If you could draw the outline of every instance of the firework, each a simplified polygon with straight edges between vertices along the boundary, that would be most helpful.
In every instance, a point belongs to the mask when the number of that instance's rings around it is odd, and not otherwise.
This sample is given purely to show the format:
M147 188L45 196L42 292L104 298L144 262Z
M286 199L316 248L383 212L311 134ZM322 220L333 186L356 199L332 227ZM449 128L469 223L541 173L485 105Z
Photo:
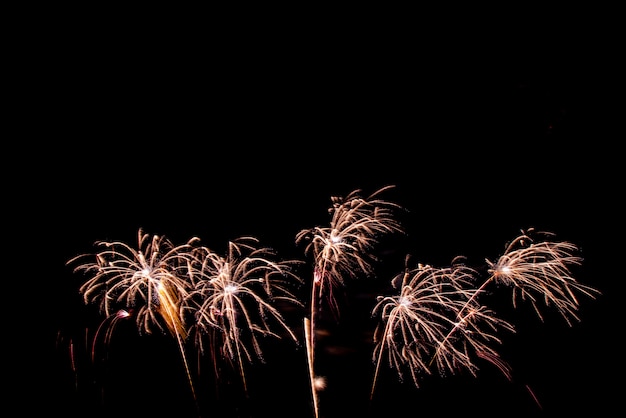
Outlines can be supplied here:
M332 291L345 284L345 277L355 278L360 275L369 275L372 271L372 263L377 260L371 251L377 242L381 234L404 231L395 217L395 210L401 208L397 204L381 199L379 195L394 186L388 186L382 188L365 198L361 197L361 190L356 190L348 194L345 198L331 196L332 206L329 210L331 217L330 227L317 227L300 231L296 236L296 244L306 243L305 254L313 256L314 276L311 293L310 318L305 318L304 325L312 393L315 413L318 417L318 398L316 382L319 377L315 375L314 364L316 315L321 300L325 299L333 313L338 315L338 307Z
M218 350L237 364L245 385L244 360L251 361L255 358L263 359L259 336L269 336L281 338L281 333L272 329L274 325L279 326L292 340L297 341L296 336L274 303L285 302L301 305L294 293L294 285L300 283L301 279L293 271L299 260L272 261L276 254L268 247L257 247L258 240L251 237L241 237L228 243L228 254L224 257L204 247L199 247L194 250L194 271L200 273L194 277L194 289L188 294L182 310L193 316L193 327L196 332L198 346L201 352L205 352L203 336L221 336L222 343Z
M300 231L296 237L296 244L306 243L305 254L314 256L314 283L318 293L318 297L324 295L328 297L329 305L336 308L332 295L333 289L344 284L344 277L356 277L361 274L367 275L371 273L372 263L376 258L371 251L377 242L380 235L385 233L402 232L402 227L395 218L394 210L401 208L397 204L380 199L378 195L394 186L388 186L377 191L367 198L362 198L359 190L353 191L344 198L338 197L331 197L332 205L328 212L333 215L329 227L317 227Z
M579 307L577 293L593 298L601 292L572 278L570 268L583 262L575 245L565 242L542 241L534 243L533 236L552 237L550 233L537 233L531 229L519 236L508 245L504 254L495 262L487 260L489 276L481 283L478 271L466 266L460 257L454 260L451 267L437 269L421 265L416 269L407 269L403 275L397 275L391 283L401 282L398 296L380 296L372 314L380 316L381 321L375 333L374 359L376 366L370 397L373 395L383 355L387 354L389 364L402 379L404 370L408 369L415 385L419 388L419 378L425 374L431 374L434 366L441 373L467 370L474 376L478 369L475 359L488 360L510 379L510 369L492 346L501 342L497 335L501 330L516 331L512 324L498 317L494 312L478 301L490 283L498 283L512 288L513 307L517 307L517 299L529 300L541 320L543 320L538 303L542 300L546 306L553 306L569 324L579 319L576 313Z
M187 298L191 287L194 274L192 251L199 238L194 237L182 245L175 245L168 239L163 236L146 234L139 228L137 248L120 241L109 242L99 241L95 244L104 249L96 254L83 254L68 260L67 265L85 261L74 268L74 272L81 272L91 277L80 287L85 303L96 303L107 318L114 318L110 321L111 327L116 323L118 318L134 315L139 333L151 334L154 329L170 333L176 338L192 393L196 397L183 344L187 334L183 318L180 313L181 302ZM111 338L112 327L106 331L107 341Z
M104 250L95 254L84 254L69 260L68 264L83 262L74 268L74 272L81 272L91 277L80 287L85 303L97 303L106 318L98 329L96 337L107 323L105 342L110 340L114 324L120 319L134 315L139 332L149 334L154 330L169 331L177 340L194 398L195 393L183 343L193 329L200 351L204 353L203 335L217 336L224 342L219 351L237 364L245 384L243 360L251 361L253 356L263 359L259 336L282 337L280 333L271 328L276 323L296 342L296 336L274 304L280 302L300 303L292 291L292 285L301 281L292 270L298 261L272 261L275 255L268 247L257 248L258 240L247 236L229 242L227 256L223 257L203 246L198 245L199 239L194 237L184 244L177 246L163 236L151 236L139 229L137 249L122 242L96 242Z
M413 381L418 388L420 376L430 374L433 362L441 374L466 369L474 374L477 368L471 352L476 352L480 358L492 358L494 362L500 357L488 344L494 341L499 341L494 333L498 328L514 329L507 322L496 317L494 313L476 302L477 289L473 288L477 272L463 263L460 257L453 260L451 267L437 268L421 264L416 268L407 268L404 273L395 277L392 281L400 291L398 296L380 296L371 314L382 318L375 332L375 347L373 355L376 367L370 396L373 396L383 356L387 354L389 366L394 367L402 381L406 367L410 373Z
M593 298L600 294L598 290L577 281L571 274L571 267L582 264L579 247L569 242L536 241L533 236L543 236L550 237L555 235L547 232L538 232L531 229L520 235L508 245L505 252L496 262L486 261L489 266L490 277L486 282L493 281L512 288L512 303L515 308L518 300L529 301L539 318L543 321L543 317L539 306L541 302L547 307L553 306L571 327L575 321L580 321L577 312L579 308L578 294Z
M85 303L97 305L104 318L96 329L91 345L91 360L95 361L97 343L108 345L119 321L133 319L139 334L164 333L176 337L195 401L196 397L183 342L192 336L199 354L209 353L214 362L222 358L231 362L247 390L245 364L257 359L264 363L262 338L284 338L299 343L297 336L281 309L287 305L304 307L296 291L303 282L294 269L303 261L278 259L275 252L252 237L242 237L228 242L226 254L220 254L200 245L196 236L179 246L162 236L150 235L139 229L135 247L119 241L97 241L97 252L76 256L66 263L88 278L79 289ZM468 266L462 257L454 258L449 266L438 268L421 264L411 268L407 257L404 271L392 278L393 295L379 296L371 314L380 320L374 332L373 360L375 368L370 395L372 399L384 364L395 371L401 380L410 379L417 388L423 377L437 372L442 375L466 371L475 376L482 360L494 365L510 380L510 368L495 349L502 343L499 336L502 331L515 332L515 327L484 304L482 298L491 283L510 290L513 308L528 301L542 322L545 309L553 309L571 326L578 320L579 296L595 298L601 292L577 281L570 270L582 263L578 247L571 243L552 241L552 234L529 229L506 245L503 254L494 261L487 259L485 269L478 270ZM316 319L323 308L328 307L335 319L339 319L339 304L335 298L336 291L347 284L347 280L373 275L376 258L374 250L382 235L404 231L395 216L400 206L378 197L393 186L387 186L364 198L358 189L344 197L331 197L330 226L302 230L296 236L296 245L305 244L304 254L312 258L313 279L310 290L309 316L304 318L304 335L314 413L319 416L318 392L326 386L326 377L315 375ZM75 373L74 342L70 341L71 367Z
M120 241L111 242L99 241L95 245L104 249L96 254L83 254L69 260L67 264L73 264L89 258L89 260L75 267L74 272L82 271L85 275L92 276L80 287L85 303L97 303L105 316L116 315L119 309L134 313L139 332L152 333L154 327L162 331L169 330L173 335L185 338L185 328L179 312L180 303L187 295L191 287L190 279L192 275L189 251L198 239L193 237L186 244L177 246L163 236L145 234L141 228L138 233L138 244L136 249Z

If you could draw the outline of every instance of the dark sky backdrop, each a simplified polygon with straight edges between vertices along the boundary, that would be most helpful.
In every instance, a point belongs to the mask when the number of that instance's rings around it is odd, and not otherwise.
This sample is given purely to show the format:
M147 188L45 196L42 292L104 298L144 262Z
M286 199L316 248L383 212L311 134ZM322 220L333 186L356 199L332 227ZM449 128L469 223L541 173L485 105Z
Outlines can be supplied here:
M393 15L346 25L341 22L301 26L299 21L259 23L252 14L245 19L232 16L218 31L212 22L141 18L65 19L33 39L27 69L35 116L24 125L23 152L29 158L17 194L30 211L21 248L37 248L31 259L40 315L25 328L44 337L22 377L29 403L44 403L48 411L79 416L149 416L177 408L179 416L193 416L194 409L175 347L168 338L136 338L128 328L117 337L104 372L80 364L77 389L68 359L67 341L92 320L76 295L78 279L63 264L73 256L92 251L95 240L135 241L138 227L181 243L195 235L214 250L225 249L227 240L251 234L286 258L305 258L294 237L301 229L327 225L330 197L362 188L365 195L385 185L397 185L388 196L409 210L404 220L407 235L389 243L380 276L401 272L403 254L410 253L422 262L441 266L464 254L478 266L487 258L494 260L519 230L534 227L581 246L585 260L577 278L604 292L596 301L582 299L581 322L570 329L554 314L541 323L527 307L512 311L504 300L501 308L519 328L517 335L504 337L503 355L513 366L513 382L487 367L475 378L434 376L417 389L387 373L375 405L366 405L371 373L371 307L388 284L387 277L348 285L344 321L335 327L328 354L320 360L334 381L324 395L325 416L380 416L409 411L412 415L461 412L504 414L520 411L531 417L538 411L524 386L531 385L548 415L593 410L604 412L623 406L616 389L622 385L617 308L620 304L617 282L623 281L619 246L612 243L623 235L621 162L614 130L612 81L615 51L609 51L610 30L582 24L555 12L537 13L532 20L467 21L461 12L452 21L441 14L413 19ZM309 416L305 352L278 343L267 353L267 364L250 367L250 400L243 399L235 379L217 395L205 381L202 416ZM107 375L105 406L99 401L102 375Z

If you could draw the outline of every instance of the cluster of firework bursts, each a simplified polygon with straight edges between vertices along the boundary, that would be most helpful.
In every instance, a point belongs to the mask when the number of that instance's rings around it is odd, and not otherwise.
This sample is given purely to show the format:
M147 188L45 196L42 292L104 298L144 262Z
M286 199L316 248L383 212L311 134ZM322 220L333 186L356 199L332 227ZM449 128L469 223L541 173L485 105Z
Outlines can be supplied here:
M152 236L139 229L137 245L131 246L123 242L96 242L99 252L73 257L67 264L87 278L79 289L85 303L97 305L104 318L93 340L109 342L119 320L133 318L140 334L163 333L172 335L180 349L191 390L195 398L194 381L187 358L185 341L191 340L199 355L208 355L215 361L228 360L246 385L245 365L257 359L263 360L263 337L289 338L296 342L304 341L309 372L313 415L319 416L318 392L323 386L323 376L317 376L315 360L317 316L322 309L329 309L338 320L339 305L332 295L349 280L373 274L376 247L382 235L405 232L396 215L402 207L381 198L381 194L394 186L387 186L366 197L357 189L344 198L332 197L330 226L303 230L296 235L295 244L304 246L305 256L311 257L313 276L310 283L299 276L298 269L305 261L280 259L272 249L263 247L255 237L242 237L228 243L226 254L221 254L200 244L196 237L179 246L162 236ZM372 361L375 365L370 396L374 397L381 366L393 368L403 381L408 374L417 388L424 376L435 372L452 374L464 370L474 375L478 369L477 360L487 360L508 376L509 368L496 349L502 342L499 337L500 331L514 331L514 326L483 303L481 297L491 283L512 289L512 304L530 303L541 320L543 308L555 309L569 325L578 320L579 295L595 298L600 292L577 281L571 274L571 268L582 263L576 245L552 240L555 236L530 229L514 239L496 261L486 260L486 275L467 265L462 257L454 258L449 266L412 265L408 255L403 271L390 281L397 294L380 296L372 304L372 315L378 322L374 335ZM304 336L295 332L281 308L290 304L302 308ZM295 290L304 285L310 286L310 300L302 301Z

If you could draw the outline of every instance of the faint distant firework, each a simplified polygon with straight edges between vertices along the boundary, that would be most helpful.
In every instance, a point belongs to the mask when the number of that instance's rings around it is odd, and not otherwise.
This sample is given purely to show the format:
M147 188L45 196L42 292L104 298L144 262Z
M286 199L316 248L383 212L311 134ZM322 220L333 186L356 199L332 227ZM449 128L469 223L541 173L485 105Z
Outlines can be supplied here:
M515 332L513 325L498 316L479 301L489 283L495 282L512 288L513 307L518 299L529 301L542 321L540 303L556 310L570 326L580 318L576 315L579 305L576 293L593 298L600 294L598 290L577 281L572 277L570 269L582 262L578 247L568 242L539 241L535 243L536 238L551 238L552 234L531 229L514 239L495 263L487 260L489 276L481 282L477 271L464 265L461 258L454 259L451 267L435 268L420 265L394 278L392 282L400 292L398 296L380 296L372 313L381 319L375 337L374 359L376 366L370 397L373 397L383 356L387 356L389 366L396 370L401 379L408 368L415 386L419 387L420 377L431 373L434 366L441 373L467 370L474 376L478 368L475 360L484 359L495 365L510 379L510 368L491 345L502 343L497 334L502 330Z
M200 273L193 277L194 287L183 302L183 311L185 316L190 316L197 346L201 353L205 353L207 349L204 339L208 339L208 347L213 358L224 356L236 364L245 387L246 383L244 368L244 362L249 362L257 358L263 360L263 353L258 336L269 336L281 339L284 333L297 342L297 337L275 304L283 301L301 307L301 303L293 292L301 281L294 271L294 267L301 262L293 260L276 260L276 255L273 250L267 247L258 247L258 239L251 237L241 237L228 243L228 251L226 256L222 256L204 247L198 247L194 252L194 270ZM284 332L273 329L277 326Z
M381 234L403 232L403 229L395 217L397 209L402 209L399 205L379 198L381 194L395 186L385 186L367 197L361 197L361 190L354 190L344 198L331 197L332 207L328 209L331 216L330 227L317 227L300 231L296 236L296 244L306 243L305 254L313 257L314 276L311 289L310 316L304 320L304 324L310 380L315 416L319 416L319 404L318 393L320 377L315 374L315 350L316 316L323 300L334 314L338 315L338 306L333 294L336 288L344 285L346 277L353 278L363 275L369 275L372 271L372 262L377 261L372 251Z

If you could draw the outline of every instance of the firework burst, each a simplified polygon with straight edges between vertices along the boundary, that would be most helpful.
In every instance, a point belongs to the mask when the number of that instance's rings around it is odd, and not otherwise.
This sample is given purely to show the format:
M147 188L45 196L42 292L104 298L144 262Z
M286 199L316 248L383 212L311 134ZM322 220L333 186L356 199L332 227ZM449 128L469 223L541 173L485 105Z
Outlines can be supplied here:
M194 271L201 273L194 277L194 288L188 295L184 302L183 311L193 316L193 327L196 332L196 341L201 352L205 352L204 337L209 337L211 349L215 349L237 365L245 387L244 360L249 362L256 358L263 360L263 353L259 339L260 335L281 338L283 334L272 327L277 326L297 343L297 338L281 313L274 304L280 302L286 302L302 306L293 291L301 280L294 272L294 266L301 262L295 260L273 261L276 255L269 247L258 247L258 240L251 237L242 237L228 243L228 251L225 257L203 247L196 248L194 252ZM221 344L216 344L214 340L216 336L221 338Z
M518 300L529 301L539 318L543 321L540 305L542 302L545 307L553 307L565 320L569 326L580 321L577 312L580 306L577 295L583 295L593 299L600 294L598 290L577 281L571 274L572 267L580 265L582 261L579 248L574 244L567 242L537 241L536 237L551 237L555 234L544 232L540 232L531 229L524 231L506 247L506 251L496 262L486 261L489 266L490 277L487 282L492 281L512 288L512 303L515 308Z
M380 296L372 312L373 316L380 316L381 320L375 332L374 358L376 366L370 397L373 395L383 358L386 352L389 365L396 369L401 381L407 368L417 388L421 376L432 373L431 368L433 362L441 374L466 369L473 373L477 369L472 353L479 353L478 357L498 359L498 355L488 344L494 341L500 342L494 333L498 328L514 329L507 322L496 317L494 313L476 302L477 289L473 288L477 272L463 263L463 258L454 259L450 267L438 268L420 264L417 268L407 268L405 272L395 277L391 282L401 291L395 296Z
M185 328L179 312L180 302L186 297L191 285L190 279L193 275L189 252L198 238L193 238L183 245L176 246L163 236L145 234L141 228L138 233L138 247L134 248L127 244L119 241L111 242L100 241L95 244L104 249L96 254L82 254L70 260L66 264L73 264L83 260L90 259L74 267L74 272L81 272L91 277L79 288L85 302L98 304L102 313L107 317L117 314L120 309L134 312L139 332L152 333L154 327L162 331L168 330L175 336L185 337Z
M373 395L383 356L387 354L389 366L395 369L402 380L404 371L408 369L415 385L419 388L419 378L425 374L431 374L433 366L442 374L466 370L476 376L478 358L494 364L510 380L510 368L492 346L501 342L497 334L503 330L514 332L514 326L478 301L490 283L498 283L512 288L513 307L517 307L517 299L529 300L538 316L543 321L539 305L540 301L555 308L570 326L579 318L576 313L579 307L577 293L593 298L601 292L592 287L582 284L572 277L571 268L580 264L582 260L575 245L565 242L544 241L536 242L533 237L553 237L550 233L538 233L531 229L519 236L508 245L505 252L496 262L487 261L489 276L481 282L478 271L465 265L462 258L456 258L450 267L436 269L432 267L419 265L416 269L407 269L404 274L395 277L391 283L398 284L399 296L380 296L372 312L381 319L375 334L374 360L376 367L370 397Z
M380 199L379 195L394 186L386 186L366 198L360 197L361 190L355 190L344 198L338 197L331 197L332 205L328 212L332 215L329 227L317 227L300 231L296 237L296 245L306 243L305 254L314 256L314 283L318 293L318 297L324 295L328 298L330 307L337 308L332 296L333 289L345 284L345 277L356 277L362 274L369 275L372 269L372 263L376 258L371 251L382 234L397 232L402 232L403 228L395 218L395 210L402 208L394 203Z
M402 208L394 203L381 199L380 195L394 186L388 186L382 188L365 198L361 196L361 190L356 190L348 194L345 198L331 196L332 206L329 210L331 215L330 227L317 227L300 231L296 236L296 244L306 243L305 254L313 257L314 270L310 306L310 318L305 318L304 323L308 354L309 369L315 414L318 417L318 398L316 382L318 378L315 374L314 362L315 356L315 345L316 316L321 300L326 300L333 314L338 316L338 307L333 293L336 288L345 284L345 277L355 278L361 275L369 275L372 271L372 263L377 260L371 251L382 234L397 232L402 232L403 228L395 218L395 210Z
M81 272L90 277L79 289L86 303L98 304L101 312L108 318L113 318L109 324L114 325L121 312L124 318L134 314L139 333L151 334L154 329L170 333L176 338L185 367L192 392L194 390L182 341L188 336L183 318L180 313L181 303L188 297L194 274L193 268L194 262L190 255L199 238L194 237L182 245L175 245L168 239L163 236L146 234L139 228L137 248L120 241L107 242L99 240L95 245L104 249L96 254L83 254L68 260L67 265L78 263L73 272ZM111 339L111 330L106 330L107 340Z

